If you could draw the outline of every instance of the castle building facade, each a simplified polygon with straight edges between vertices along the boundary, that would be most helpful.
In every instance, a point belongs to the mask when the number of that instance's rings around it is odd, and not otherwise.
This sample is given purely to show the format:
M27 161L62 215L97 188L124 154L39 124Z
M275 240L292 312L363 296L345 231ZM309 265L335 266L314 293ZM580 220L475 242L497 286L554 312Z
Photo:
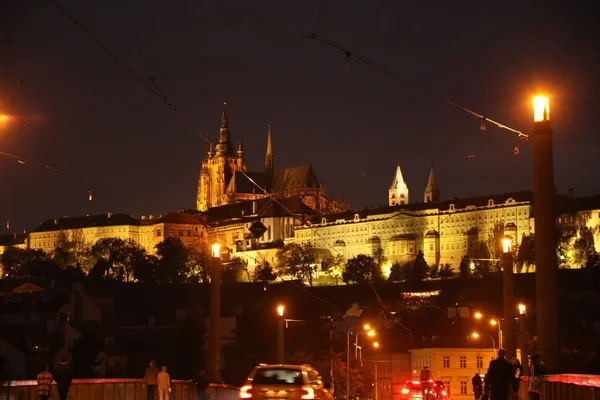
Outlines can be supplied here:
M498 227L502 227L503 233L512 237L514 246L518 246L523 235L528 235L532 229L532 194L528 192L439 201L440 193L432 167L425 190L423 203L408 203L408 190L398 166L390 193L389 206L351 211L315 217L296 229L293 241L298 243L309 242L315 246L334 255L340 254L349 259L359 254L375 255L382 250L389 263L403 263L414 259L418 252L422 251L429 265L449 264L457 270L463 256L476 258L480 242L487 242L497 233ZM404 194L407 202L402 202L398 194ZM393 200L391 194L397 195Z
M246 200L253 200L269 197L280 199L299 196L305 204L318 213L340 212L347 208L343 203L327 197L324 184L319 181L311 165L307 165L281 169L275 169L271 127L268 128L264 170L259 172L250 172L244 157L243 141L240 139L236 150L232 145L226 103L223 108L218 143L214 146L209 142L202 164L197 188L196 209L201 212L205 212L212 208L235 203Z

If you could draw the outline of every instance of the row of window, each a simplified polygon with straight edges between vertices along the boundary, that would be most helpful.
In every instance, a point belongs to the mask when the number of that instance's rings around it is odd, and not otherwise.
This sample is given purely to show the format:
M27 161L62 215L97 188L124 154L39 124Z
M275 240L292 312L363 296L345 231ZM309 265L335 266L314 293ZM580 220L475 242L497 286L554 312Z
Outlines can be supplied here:
M459 368L467 368L467 356L460 356L459 359ZM442 367L445 368L451 368L450 356L443 356L443 362ZM483 356L476 356L476 364L475 368L483 368Z

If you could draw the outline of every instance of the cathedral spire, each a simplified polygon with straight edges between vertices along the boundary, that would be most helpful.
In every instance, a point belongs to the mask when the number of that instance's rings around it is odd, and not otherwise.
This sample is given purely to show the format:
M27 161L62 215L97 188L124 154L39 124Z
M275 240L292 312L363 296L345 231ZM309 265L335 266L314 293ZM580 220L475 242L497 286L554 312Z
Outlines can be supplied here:
M409 194L408 188L406 183L404 180L399 163L398 163L393 181L389 188L389 205L392 206L400 205L404 204L408 204L409 200L408 194Z
M424 196L424 202L426 203L431 202L435 202L440 201L440 191L437 183L435 179L433 164L431 164L428 178L428 182L425 189Z
M243 147L243 139L241 136L238 143L238 148L237 153L239 157L242 157L244 152Z
M229 155L234 155L234 149L231 143L231 136L230 132L228 128L228 123L227 104L225 101L223 105L222 116L222 121L220 130L219 135L219 140L216 146L216 153L219 153Z
M269 124L268 130L267 145L265 157L265 170L272 173L274 169L274 164L272 146L272 134L271 127Z

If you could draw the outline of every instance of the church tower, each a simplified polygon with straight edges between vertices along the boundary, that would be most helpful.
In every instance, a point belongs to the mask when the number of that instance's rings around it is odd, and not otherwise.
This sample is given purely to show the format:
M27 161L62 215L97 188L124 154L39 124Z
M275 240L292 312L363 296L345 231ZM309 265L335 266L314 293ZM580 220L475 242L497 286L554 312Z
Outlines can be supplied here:
M270 193L274 174L274 160L272 148L272 135L271 126L269 126L268 131L266 151L265 158L265 178L266 190Z
M208 143L204 159L202 164L197 193L196 206L198 211L206 211L210 208L230 203L226 193L227 187L235 171L240 170L246 173L247 167L244 158L243 143L241 139L236 150L232 144L231 139L231 134L228 127L227 103L224 103L219 134L219 140L215 146L213 152L213 146L211 142Z
M427 184L425 189L424 196L424 202L427 203L432 202L436 202L440 201L440 191L434 175L434 170L433 165L431 165Z
M399 163L398 163L393 181L389 189L389 205L392 206L408 204L409 200L409 193L407 185L404 180L402 174Z

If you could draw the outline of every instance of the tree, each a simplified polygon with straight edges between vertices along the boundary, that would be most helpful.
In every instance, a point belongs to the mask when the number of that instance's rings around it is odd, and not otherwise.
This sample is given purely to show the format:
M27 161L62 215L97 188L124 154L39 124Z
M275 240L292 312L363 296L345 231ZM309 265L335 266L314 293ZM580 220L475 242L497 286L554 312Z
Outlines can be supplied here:
M257 282L261 282L276 281L277 275L272 267L268 261L264 260L259 264L255 268L253 275L253 281Z
M524 267L526 272L529 272L530 267L535 264L535 247L534 234L527 235L523 234L520 244L518 248L516 260L517 272L521 272Z
M205 251L201 251L194 248L189 248L188 253L188 260L187 258L188 265L187 269L188 271L187 280L194 282L198 282L207 283L209 282L211 267L211 256Z
M383 248L379 247L378 247L373 256L373 258L375 262L377 267L373 271L373 281L381 281L384 279L383 274L383 266L387 261Z
M559 267L565 268L569 267L572 261L569 254L571 250L571 243L572 235L567 232L560 229L556 229L556 244L557 262Z
M278 272L283 275L288 275L293 276L303 281L308 280L310 286L313 286L313 274L315 270L315 265L317 261L317 254L315 248L309 243L298 244L296 243L290 243L285 245L277 251L276 255Z
M443 280L445 280L452 277L454 273L452 268L450 264L446 263L447 264L443 264L439 271L438 276Z
M429 271L429 277L432 279L436 279L439 275L439 265L435 264L437 265L432 266Z
M355 283L362 284L373 281L374 272L378 267L376 262L372 257L362 254L360 254L355 257L348 260L342 274L342 278L345 283Z
M41 276L45 278L50 279L57 277L59 272L56 266L41 249L36 250L30 249L26 250L10 246L0 257L0 261L3 267L2 269L3 277L11 279L24 278L28 278L32 276Z
M131 239L125 240L118 238L103 238L96 242L91 248L91 253L97 261L93 269L97 270L92 274L96 277L101 277L110 278L122 281L130 281L133 277L133 271L135 265L142 262L146 251Z
M189 272L189 266L188 259L189 249L185 247L181 240L176 237L167 237L164 241L157 244L156 247L159 260L156 276L158 282L163 283L184 283Z
M159 261L157 257L153 255L146 255L140 259L132 266L133 274L134 279L140 282L149 283L156 282L156 272L158 267Z
M76 247L76 243L69 241L67 234L63 231L60 231L55 243L55 247L52 258L56 265L62 269L64 269L68 266L74 266L77 261Z
M487 248L487 257L479 257L490 259L487 263L486 267L488 272L496 272L500 271L500 261L503 250L502 240L504 236L504 231L505 227L503 222L495 222L494 226L491 231L486 242L484 242ZM494 261L490 260L494 258Z
M323 261L323 266L326 271L329 278L334 281L334 284L337 285L342 276L342 273L346 263L345 257L341 254L336 254L335 256L331 255Z
M471 273L470 265L471 261L469 257L466 255L462 257L459 267L459 279L465 279L470 277Z
M387 281L393 282L397 282L404 281L408 280L409 272L411 267L410 263L403 265L397 262L392 265L390 270L390 274Z
M426 261L425 261L423 252L420 249L413 263L411 278L410 276L409 280L413 282L421 282L426 280L429 273L429 267Z
M489 243L483 242L485 241L480 241L476 250L475 275L484 277L489 275L493 266L491 261L492 255L490 251Z
M247 262L238 257L234 257L228 262L223 264L223 268L222 272L221 277L222 282L226 283L230 283L243 282L249 280L249 273L247 267Z
M573 244L573 259L574 263L582 267L590 267L596 261L597 253L595 249L593 231L586 227L579 228L579 236Z

